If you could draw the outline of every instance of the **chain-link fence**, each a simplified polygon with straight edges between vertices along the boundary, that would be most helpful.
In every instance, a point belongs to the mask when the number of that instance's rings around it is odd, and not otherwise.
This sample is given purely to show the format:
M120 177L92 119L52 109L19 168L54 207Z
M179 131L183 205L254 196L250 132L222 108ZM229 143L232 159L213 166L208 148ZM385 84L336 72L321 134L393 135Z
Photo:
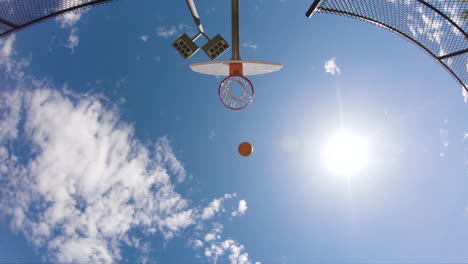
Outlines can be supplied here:
M49 18L71 11L111 1L112 0L0 0L0 38L8 34L24 28L28 26L42 21Z
M315 12L329 13L347 16L375 24L391 31L413 42L428 53L448 70L468 92L468 36L467 32L468 26L468 0L351 0L315 0L306 14L309 18Z

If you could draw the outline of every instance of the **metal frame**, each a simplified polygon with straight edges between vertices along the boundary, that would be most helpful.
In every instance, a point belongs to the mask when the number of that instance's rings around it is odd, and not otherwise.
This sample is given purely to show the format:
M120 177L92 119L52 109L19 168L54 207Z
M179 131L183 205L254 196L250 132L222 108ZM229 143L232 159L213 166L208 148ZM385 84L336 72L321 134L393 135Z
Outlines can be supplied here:
M448 54L442 56L438 56L431 51L424 45L407 34L391 26L371 18L354 13L338 10L327 8L321 8L319 5L327 0L314 0L310 7L306 13L306 15L309 19L315 12L319 11L338 14L339 15L349 16L357 19L365 21L388 30L402 37L415 44L426 52L444 67L461 85L468 93L468 88L458 75L446 64L443 60L456 56L468 53L468 48L461 50ZM452 25L456 28L468 39L468 33L465 31L449 17L439 10L430 4L422 0L415 0L429 8L441 16Z
M311 5L307 12L306 11L306 15L309 19L311 17L316 10L318 6L323 0L314 0L314 1Z
M43 21L56 16L72 11L92 6L93 5L101 4L113 1L114 0L96 0L86 3L82 4L69 8L56 12L48 14L49 15L44 16L20 25L17 25L2 18L0 18L0 23L12 28L12 29L6 31L0 34L0 38L15 32L23 29L29 26Z

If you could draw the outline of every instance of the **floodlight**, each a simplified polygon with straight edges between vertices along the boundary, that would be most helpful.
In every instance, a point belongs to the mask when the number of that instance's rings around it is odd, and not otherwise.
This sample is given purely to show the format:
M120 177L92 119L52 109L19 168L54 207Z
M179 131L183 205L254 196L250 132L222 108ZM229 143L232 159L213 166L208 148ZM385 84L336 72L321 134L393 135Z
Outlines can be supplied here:
M211 40L205 33L202 25L195 5L194 0L186 0L188 6L198 30L198 34L193 38L188 37L185 33L180 36L172 45L178 52L182 56L186 59L190 58L193 55L198 51L199 47L195 42L200 36L204 36L208 41L202 48L209 58L212 60L216 59L218 57L230 47L228 43L218 34Z
M175 41L172 45L179 53L182 56L186 59L190 58L193 55L199 50L199 48L195 42L191 39L184 33Z
M211 60L215 59L228 49L230 47L228 43L218 34L212 39L207 42L202 48L203 50Z

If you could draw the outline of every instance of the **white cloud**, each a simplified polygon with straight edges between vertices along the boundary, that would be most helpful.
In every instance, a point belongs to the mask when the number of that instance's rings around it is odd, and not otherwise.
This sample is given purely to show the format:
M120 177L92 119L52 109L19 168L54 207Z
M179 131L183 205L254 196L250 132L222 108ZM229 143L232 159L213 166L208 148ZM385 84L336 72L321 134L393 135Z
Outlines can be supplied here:
M238 211L240 214L244 214L247 210L247 202L244 200L240 200L239 203L238 207Z
M184 31L190 30L192 28L189 26L184 24L180 24L177 26L174 25L170 26L160 26L156 28L157 37L158 36L163 38L167 38L172 37L178 35Z
M192 245L196 248L201 248L204 244L201 240L197 239L192 241Z
M212 230L204 236L204 238L205 242L209 242L215 240L217 240L221 238L220 234L222 233L223 229L223 225L222 225L218 223L214 223L213 226Z
M206 220L211 218L222 209L222 202L233 198L237 196L236 195L235 193L233 194L226 194L222 197L217 199L214 199L208 206L204 208L201 215L201 219Z
M440 128L439 133L442 145L445 147L448 147L449 143L448 138L449 140L449 133L448 129L444 128Z
M245 247L233 240L228 239L223 241L217 241L210 244L210 247L205 248L205 256L210 257L215 264L219 257L226 255L231 264L252 264L252 262L249 258L248 252L245 252ZM254 263L260 263L259 261Z
M72 50L72 53L77 46L78 46L79 42L78 29L76 28L72 28L69 35L67 44L64 46Z
M204 209L201 217L203 218L201 219L208 219L213 217L215 213L217 213L220 209L221 199L214 199L209 205L209 206Z
M64 14L57 17L56 20L60 25L61 28L70 28L74 26L78 23L81 18L82 15L88 11L85 9L83 10L77 11L64 13Z
M2 93L0 111L7 114L1 118L0 179L7 183L1 187L2 198L0 208L12 216L12 224L15 229L22 230L25 236L38 248L46 248L51 254L51 260L59 262L101 262L108 263L121 260L120 246L124 237L134 228L142 228L148 234L158 233L168 240L190 226L213 217L222 207L221 202L234 196L229 194L214 200L206 208L188 207L188 201L176 192L169 173L175 175L175 181L180 182L184 179L185 171L180 162L176 159L167 137L162 137L150 147L141 144L134 136L133 127L120 121L117 110L106 106L94 96L74 95L70 91L60 92L50 89L38 89ZM10 148L11 142L30 142L29 153Z
M155 157L158 162L161 162L166 164L169 166L167 166L169 170L172 174L176 176L176 180L179 184L180 183L185 180L186 174L185 168L184 168L182 163L177 159L168 141L166 140L160 140L162 139L158 140L158 144L156 146L157 153Z
M192 209L186 209L186 201L176 194L164 167L173 167L173 159L153 161L149 154L151 150L142 145L133 138L133 129L128 125L119 122L116 113L107 109L94 98L84 99L67 97L56 91L43 89L23 93L25 117L22 137L31 140L31 159L24 164L12 162L8 176L26 177L26 174L15 175L15 170L26 171L30 177L29 186L9 186L26 190L20 196L32 194L43 200L42 209L36 219L23 218L32 208L35 201L27 199L21 208L20 218L16 218L21 229L33 229L37 225L46 225L52 230L58 230L58 236L48 242L49 249L59 252L56 260L63 262L77 261L86 262L93 259L86 252L90 249L81 243L85 243L96 247L91 251L104 255L115 257L119 255L112 243L99 237L104 236L116 239L124 234L134 225L140 225L157 228L164 236L168 238L193 223ZM167 150L168 138L161 138L155 146L156 150L155 155L165 155L158 149ZM82 247L87 249L77 256L69 254L68 249L75 251ZM42 241L39 237L32 235L32 240ZM151 192L156 187L156 193ZM84 258L74 259L80 256Z
M333 75L338 74L342 73L341 72L340 68L338 66L335 61L336 59L334 56L332 59L325 62L324 67L325 71Z
M468 91L464 88L462 88L462 94L464 98L464 102L467 103L468 103Z
M68 29L70 30L69 35L67 39L67 44L64 45L65 47L70 48L73 54L75 48L78 46L79 42L78 29L76 26L82 17L82 15L86 13L89 9L84 9L82 10L76 11L64 13L64 14L57 17L56 20L59 24L62 29Z
M2 39L2 45L0 49L0 57L3 58L9 57L13 55L13 47L15 39L15 35L13 35L10 37L5 39L4 42Z
M232 264L253 264L253 262L249 259L249 255L245 250L244 246L237 242L231 239L222 239L223 225L219 223L214 223L213 228L206 233L204 237L205 243L201 242L195 243L191 243L193 247L197 249L204 245L204 256L206 257L214 263L218 263L219 258L224 258L228 260ZM239 210L245 212L246 208L247 209L245 201L239 204L241 209ZM255 262L255 264L262 264L259 262Z
M2 96L0 96L0 105L4 105L8 107L1 108L0 115L1 124L0 129L0 138L6 140L10 140L18 137L18 131L17 127L20 119L20 113L21 109L22 99L19 92L12 92L10 93L6 93ZM6 149L2 150L6 152Z
M246 42L241 44L243 45L241 46L253 49L257 49L258 46L250 41Z
M205 241L208 242L216 239L216 235L213 233L209 233L205 235Z
M125 245L135 247L142 252L141 262L145 262L152 246L138 236L161 236L166 240L178 235L193 242L192 247L201 249L205 244L201 240L207 237L211 246L221 241L222 224L212 224L213 228L202 235L200 233L216 214L224 211L223 203L234 198L236 194L227 194L210 202L206 207L196 206L176 192L176 183L184 182L186 173L182 163L176 158L168 137L161 137L151 144L143 144L135 137L133 125L121 121L118 107L109 104L102 95L78 94L66 89L57 90L47 81L28 78L33 82L29 85L21 81L22 85L35 87L31 89L18 87L12 91L4 90L0 92L0 183L0 213L10 215L10 227L23 234L35 248L48 253L44 259L54 262L77 263L111 263L122 261L121 247ZM230 259L232 263L242 263L248 256L241 245L233 240L227 249L213 247L211 257L229 252L225 257ZM4 54L10 55L15 53L13 43L7 43ZM239 203L238 211L245 207ZM190 226L197 227L191 231Z
M163 26L161 26L156 29L157 30L157 34L159 37L168 38L174 36L178 34L178 31L176 26L171 26L167 28Z
M149 38L149 36L144 34L145 35L142 35L138 38L144 42L147 42Z
M247 206L247 202L244 200L240 200L238 205L237 209L232 212L231 214L232 216L236 216L245 214L245 211L246 213L248 207Z
M24 68L30 65L31 59L23 59L25 58L17 59L15 57L14 45L16 38L14 34L8 37L0 40L0 70L4 72L5 76L6 77L14 80L19 81L25 78Z

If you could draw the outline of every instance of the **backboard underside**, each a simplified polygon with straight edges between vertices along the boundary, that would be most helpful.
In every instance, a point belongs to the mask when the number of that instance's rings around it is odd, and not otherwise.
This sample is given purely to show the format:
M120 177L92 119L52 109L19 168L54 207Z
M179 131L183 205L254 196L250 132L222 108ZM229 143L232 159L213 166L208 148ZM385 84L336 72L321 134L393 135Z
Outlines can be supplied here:
M245 76L258 75L270 73L278 71L282 68L282 64L269 62L253 61L239 60L241 61L232 60L228 61L220 61L197 63L191 64L190 67L193 71L198 73L219 76L228 76L232 75L230 71L230 64L242 64L242 74L239 74Z

